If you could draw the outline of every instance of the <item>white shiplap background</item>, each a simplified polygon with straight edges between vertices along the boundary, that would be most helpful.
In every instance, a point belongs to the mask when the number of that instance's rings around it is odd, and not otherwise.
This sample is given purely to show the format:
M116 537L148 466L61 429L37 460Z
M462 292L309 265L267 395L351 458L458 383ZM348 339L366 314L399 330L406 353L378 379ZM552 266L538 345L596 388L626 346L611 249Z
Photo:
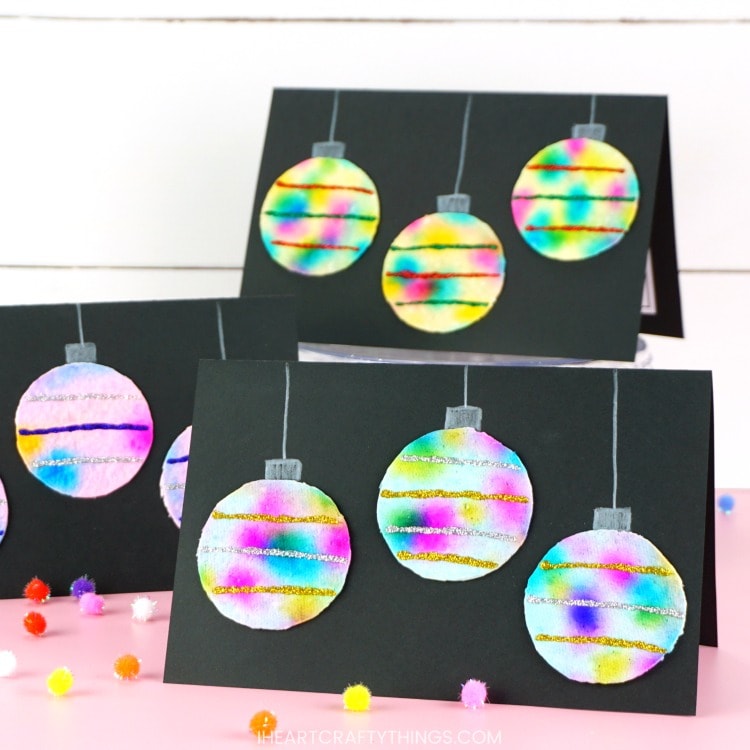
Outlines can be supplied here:
M687 337L684 342L647 336L655 367L715 370L717 485L750 488L748 452L747 323L750 318L750 253L745 225L750 209L750 135L750 10L745 2L722 2L717 9L702 1L612 2L605 4L591 0L504 2L380 1L374 9L363 3L225 0L126 2L0 0L0 304L237 295L271 90L276 86L667 94L669 99L680 274Z

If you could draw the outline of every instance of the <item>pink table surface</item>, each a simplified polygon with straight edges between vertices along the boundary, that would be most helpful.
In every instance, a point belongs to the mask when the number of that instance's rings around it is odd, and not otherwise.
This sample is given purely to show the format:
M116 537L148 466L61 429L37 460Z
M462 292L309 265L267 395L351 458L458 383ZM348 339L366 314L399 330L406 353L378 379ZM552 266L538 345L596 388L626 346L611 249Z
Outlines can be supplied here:
M695 718L491 705L472 712L459 703L374 697L370 712L357 714L342 710L340 695L162 684L171 592L152 593L159 604L159 614L149 623L135 623L129 615L133 594L108 596L103 617L83 617L71 597L58 597L37 608L48 618L48 633L38 639L26 633L21 621L31 606L23 599L0 601L0 650L13 649L19 662L15 676L0 680L0 749L93 748L227 748L258 745L290 747L395 746L419 747L475 745L533 749L547 747L584 749L737 747L747 746L750 729L750 647L746 631L750 612L744 554L750 541L750 490L732 492L738 503L732 515L717 514L716 534L720 648L701 647L699 661L698 714ZM275 712L280 725L273 739L260 743L246 729L253 713L265 707ZM142 659L142 674L137 682L120 682L113 677L112 665L117 656L131 651ZM76 682L68 695L56 698L47 693L46 677L53 668L64 665L74 671Z

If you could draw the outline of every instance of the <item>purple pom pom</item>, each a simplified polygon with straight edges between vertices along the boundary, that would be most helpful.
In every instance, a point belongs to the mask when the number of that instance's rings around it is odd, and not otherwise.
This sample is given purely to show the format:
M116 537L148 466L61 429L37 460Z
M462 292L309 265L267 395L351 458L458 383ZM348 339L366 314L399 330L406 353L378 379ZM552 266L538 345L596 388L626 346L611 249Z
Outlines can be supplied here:
M470 679L462 686L461 695L461 701L465 707L475 709L480 707L487 702L487 687L485 683L479 680L474 679Z
M70 587L70 594L77 599L80 599L84 594L96 592L96 585L94 580L85 574L84 575L74 580Z
M82 614L89 615L100 615L103 613L104 603L104 598L101 596L91 592L83 594L79 600L79 607Z

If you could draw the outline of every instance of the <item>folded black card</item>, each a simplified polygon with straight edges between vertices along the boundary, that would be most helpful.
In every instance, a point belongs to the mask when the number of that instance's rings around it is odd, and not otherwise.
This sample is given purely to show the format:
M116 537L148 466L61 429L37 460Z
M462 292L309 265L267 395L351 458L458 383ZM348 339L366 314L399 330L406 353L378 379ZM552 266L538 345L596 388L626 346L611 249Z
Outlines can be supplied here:
M483 411L481 430L516 453L498 460L480 454L434 453L414 447L415 438L442 429L447 407L464 403L464 367L291 363L287 426L284 430L285 368L281 362L201 362L197 386L192 457L177 564L165 679L174 682L311 691L338 692L354 681L363 681L377 695L453 700L467 677L487 681L491 702L644 712L694 714L699 642L716 645L713 529L705 525L712 509L711 373L619 370L615 417L612 370L469 367L466 400ZM595 508L612 506L615 475L617 505L632 509L632 531L660 550L668 562L653 565L622 554L587 567L630 582L624 591L639 595L595 607L594 592L572 592L556 611L572 616L581 638L605 609L646 628L641 636L610 633L599 643L620 666L664 652L663 661L637 679L619 684L587 684L567 679L538 655L524 615L529 577L562 539L591 530ZM285 455L302 461L302 481L331 497L349 528L351 554L341 544L320 565L350 565L343 589L317 617L283 630L253 629L222 615L215 603L229 601L246 612L311 592L307 589L267 587L262 575L245 577L244 569L294 572L304 536L299 524L275 537L271 552L263 546L253 523L269 523L271 508L236 507L232 513L214 512L218 503L243 484L264 479L264 461L281 457ZM408 564L445 565L445 559L418 557L438 533L410 511L396 519L403 531L424 537L399 557L386 540L379 508L402 497L389 467L399 455L405 470L421 481L436 470L460 464L468 477L492 470L517 472L521 460L533 489L506 478L502 487L449 492L450 487L407 492L418 501L458 502L466 522L504 504L521 518L533 491L533 510L527 536L516 531L516 551L502 566L472 580L437 581L414 574ZM232 556L228 578L212 573L201 583L196 556L218 551L200 538L205 524L230 523L235 519L239 536L223 552ZM687 605L667 604L648 587L677 571L683 583ZM663 620L684 620L684 631L671 652L655 635ZM481 551L445 558L459 568L486 567ZM462 535L451 516L437 514L430 521L446 535ZM472 544L486 536L485 528L467 539ZM551 621L547 633L560 638Z

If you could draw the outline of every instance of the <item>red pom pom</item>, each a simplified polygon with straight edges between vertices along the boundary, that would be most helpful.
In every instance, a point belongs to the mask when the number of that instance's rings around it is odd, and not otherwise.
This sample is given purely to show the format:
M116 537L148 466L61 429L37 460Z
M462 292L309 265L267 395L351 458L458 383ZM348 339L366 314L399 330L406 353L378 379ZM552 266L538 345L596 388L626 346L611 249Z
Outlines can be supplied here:
M33 611L26 614L23 621L25 629L31 634L35 636L40 636L45 633L47 626L46 620L42 614Z
M38 603L44 603L49 599L51 591L49 585L37 577L33 577L26 585L24 589L24 597L31 601Z

